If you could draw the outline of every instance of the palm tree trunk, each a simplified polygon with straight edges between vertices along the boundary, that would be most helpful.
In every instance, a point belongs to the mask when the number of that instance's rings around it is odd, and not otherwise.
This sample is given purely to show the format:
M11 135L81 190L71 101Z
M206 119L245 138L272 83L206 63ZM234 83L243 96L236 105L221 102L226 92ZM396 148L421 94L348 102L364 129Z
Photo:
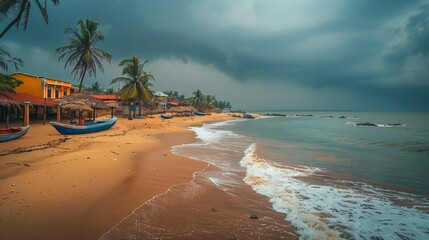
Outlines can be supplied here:
M85 76L87 68L87 65L85 65L83 73L79 82L80 82L79 85L79 93L81 93L81 91L83 80Z
M133 120L131 106L131 101L129 101L129 109L128 120Z

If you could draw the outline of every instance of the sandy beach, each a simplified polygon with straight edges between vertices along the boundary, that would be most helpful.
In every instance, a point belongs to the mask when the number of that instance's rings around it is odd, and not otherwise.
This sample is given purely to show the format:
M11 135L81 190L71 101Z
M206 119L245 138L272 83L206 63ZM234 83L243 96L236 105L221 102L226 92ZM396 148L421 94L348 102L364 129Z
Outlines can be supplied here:
M55 129L48 124L34 123L28 135L16 140L0 144L0 239L96 239L128 215L138 206L157 195L161 194L174 185L189 182L192 178L192 174L207 167L207 163L200 162L174 155L170 151L171 146L195 141L194 133L188 130L189 126L201 125L203 121L220 121L232 118L225 114L215 114L211 116L163 120L158 116L130 121L121 118L111 130L83 135L65 136L58 134Z

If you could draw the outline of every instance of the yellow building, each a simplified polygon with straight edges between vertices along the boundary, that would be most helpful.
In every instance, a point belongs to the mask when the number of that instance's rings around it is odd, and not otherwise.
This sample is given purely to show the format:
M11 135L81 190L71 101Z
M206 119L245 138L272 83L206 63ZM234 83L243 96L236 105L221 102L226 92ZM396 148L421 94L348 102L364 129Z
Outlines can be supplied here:
M66 95L73 93L75 89L70 82L43 77L40 77L24 73L17 73L11 74L11 76L24 82L14 90L19 93L20 92L30 94L42 98L55 99L60 98Z

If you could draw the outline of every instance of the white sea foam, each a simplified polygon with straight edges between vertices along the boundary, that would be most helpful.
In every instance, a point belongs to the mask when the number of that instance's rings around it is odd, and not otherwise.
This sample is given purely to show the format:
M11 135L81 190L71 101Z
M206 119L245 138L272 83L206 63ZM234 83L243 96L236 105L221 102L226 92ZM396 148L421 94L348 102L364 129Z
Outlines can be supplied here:
M197 138L203 140L203 141L212 143L213 142L217 142L221 139L226 138L239 138L239 135L236 134L230 131L216 130L212 129L216 126L212 126L208 125L207 126L199 127L191 127L191 128L195 133Z
M240 163L246 170L245 182L250 185L257 192L268 197L275 210L286 214L286 220L292 223L301 235L300 239L375 239L379 237L386 239L429 239L429 213L419 210L429 207L428 202L423 202L424 206L403 206L395 204L392 197L407 199L413 196L393 194L389 196L386 192L366 184L362 184L360 188L330 185L321 185L311 184L301 181L302 177L310 177L319 170L312 168L289 168L275 167L257 156L255 144L251 144L245 152L244 156Z

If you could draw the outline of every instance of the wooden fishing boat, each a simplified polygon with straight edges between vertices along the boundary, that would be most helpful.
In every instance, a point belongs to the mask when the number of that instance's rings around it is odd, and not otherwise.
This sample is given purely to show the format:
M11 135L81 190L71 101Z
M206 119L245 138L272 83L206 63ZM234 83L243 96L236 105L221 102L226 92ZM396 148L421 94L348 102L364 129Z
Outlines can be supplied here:
M174 116L170 115L161 114L161 116L160 114L161 118L166 119L172 119L173 117Z
M64 134L83 134L97 132L109 129L116 123L117 119L117 117L113 117L105 120L100 120L92 122L86 123L83 125L77 125L65 124L51 121L50 123L59 133Z
M0 142L8 141L11 140L19 138L23 136L29 131L30 127L30 125L28 125L24 127L14 127L10 128L0 129Z
M202 112L195 112L194 114L197 116L205 116L206 114Z

